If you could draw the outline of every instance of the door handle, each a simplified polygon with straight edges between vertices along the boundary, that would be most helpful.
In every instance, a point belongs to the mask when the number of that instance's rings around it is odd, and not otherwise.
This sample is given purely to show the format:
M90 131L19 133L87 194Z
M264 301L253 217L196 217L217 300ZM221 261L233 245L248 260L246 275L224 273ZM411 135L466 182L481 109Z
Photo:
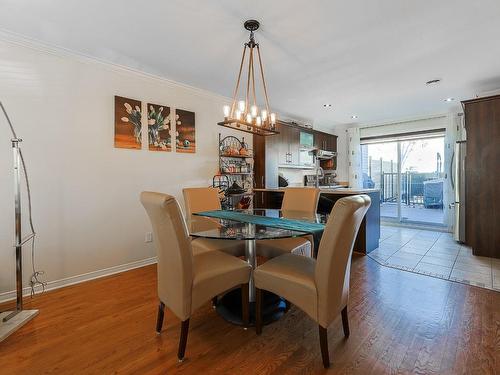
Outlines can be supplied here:
M450 180L452 188L453 189L455 189L455 183L453 175L453 167L455 160L455 152L453 152L452 155L450 165Z

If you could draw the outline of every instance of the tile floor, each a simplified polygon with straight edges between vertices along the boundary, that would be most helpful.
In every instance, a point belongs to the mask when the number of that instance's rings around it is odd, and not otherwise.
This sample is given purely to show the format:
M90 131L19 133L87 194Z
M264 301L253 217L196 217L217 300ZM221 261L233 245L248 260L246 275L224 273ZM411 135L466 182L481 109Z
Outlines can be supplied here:
M472 249L453 240L452 234L434 231L382 225L380 243L379 247L367 255L381 264L387 266L430 276L449 280L494 290L500 291L500 260L472 255Z

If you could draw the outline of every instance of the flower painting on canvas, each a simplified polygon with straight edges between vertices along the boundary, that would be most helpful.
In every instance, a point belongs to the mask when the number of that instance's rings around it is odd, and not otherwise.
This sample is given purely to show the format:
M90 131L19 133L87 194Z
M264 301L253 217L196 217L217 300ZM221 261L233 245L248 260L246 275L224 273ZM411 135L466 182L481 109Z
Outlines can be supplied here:
M150 103L147 105L148 123L148 136L149 150L154 151L172 151L171 122L170 107Z
M196 113L184 110L176 109L175 113L176 133L176 152L185 153L196 153L195 130L195 114Z
M142 144L141 107L141 101L117 96L115 96L115 138L114 143L116 148L141 149Z

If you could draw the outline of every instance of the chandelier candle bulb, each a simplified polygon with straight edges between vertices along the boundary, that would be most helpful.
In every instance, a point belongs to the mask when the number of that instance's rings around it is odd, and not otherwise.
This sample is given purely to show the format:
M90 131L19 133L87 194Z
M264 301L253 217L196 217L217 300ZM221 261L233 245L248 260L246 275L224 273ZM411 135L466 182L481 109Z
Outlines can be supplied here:
M256 105L252 105L254 106L251 106L251 110L250 111L253 118L257 117L258 109Z
M224 118L227 120L229 118L230 112L230 106L226 105L223 108Z
M275 125L276 121L276 115L275 113L271 113L270 116L270 121L272 125Z
M251 114L247 114L246 118L246 122L251 124L252 122L252 116Z
M258 116L256 118L256 125L260 127L262 123L261 118L262 117Z
M241 120L242 114L240 110L236 110L235 112L235 116L237 120Z
M267 112L266 110L262 110L261 115L262 121L265 122L267 121Z
M245 101L241 100L240 100L238 104L238 105L240 112L244 113L245 111Z

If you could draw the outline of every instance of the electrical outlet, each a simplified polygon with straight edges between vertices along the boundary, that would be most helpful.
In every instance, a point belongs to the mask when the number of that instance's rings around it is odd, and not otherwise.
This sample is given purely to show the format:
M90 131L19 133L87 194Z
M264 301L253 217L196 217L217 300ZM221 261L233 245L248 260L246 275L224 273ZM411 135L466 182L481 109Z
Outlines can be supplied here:
M153 236L152 232L146 232L145 237L145 241L146 243L154 241L153 240Z

